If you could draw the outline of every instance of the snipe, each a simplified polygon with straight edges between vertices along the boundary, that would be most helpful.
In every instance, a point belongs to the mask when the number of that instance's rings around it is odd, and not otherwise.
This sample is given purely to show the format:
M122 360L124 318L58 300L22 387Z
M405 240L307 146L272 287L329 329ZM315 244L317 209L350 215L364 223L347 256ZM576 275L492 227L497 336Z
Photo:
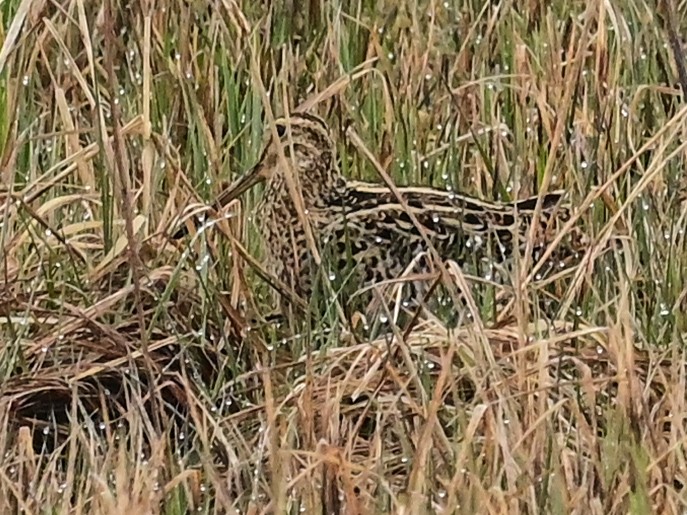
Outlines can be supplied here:
M325 121L311 114L294 113L287 119L279 119L257 165L223 192L214 203L220 209L259 182L266 182L264 196L254 213L267 250L266 268L306 300L310 296L317 274L343 277L358 286L368 286L399 278L411 265L415 264L415 273L425 271L428 261L417 258L427 251L426 241L394 194L383 185L344 180L337 165L335 145ZM563 192L548 193L543 197L539 220L534 220L537 197L511 202L487 202L453 192L426 187L399 187L405 201L442 259L453 259L471 273L484 273L485 267L491 269L525 247L527 235L532 224L536 222L534 253L541 252L561 222L568 219L569 210L562 202ZM304 218L310 223L314 241L325 257L322 266L317 266L307 239ZM301 193L302 205L298 209L289 182Z

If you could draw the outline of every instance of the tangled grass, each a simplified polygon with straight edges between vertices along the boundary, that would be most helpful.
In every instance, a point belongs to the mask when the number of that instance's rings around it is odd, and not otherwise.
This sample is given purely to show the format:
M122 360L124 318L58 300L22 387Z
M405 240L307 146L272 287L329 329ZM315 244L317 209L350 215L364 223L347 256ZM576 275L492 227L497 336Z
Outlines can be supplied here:
M506 2L309 2L304 6L235 1L88 5L79 0L59 3L7 1L0 6L0 376L0 506L5 512L114 513L311 513L540 513L682 513L685 509L685 311L684 108L676 82L683 58L667 36L683 27L684 8L665 1L658 14L651 4L531 2L517 8ZM450 187L487 198L520 197L555 187L566 189L577 210L573 222L590 240L578 268L543 287L519 269L498 293L509 300L497 313L488 304L477 304L475 322L450 329L442 313L429 314L410 327L389 323L366 334L329 313L311 313L311 323L295 334L273 324L255 324L269 312L271 292L244 254L260 256L251 193L239 208L191 238L170 238L181 225L199 215L224 182L254 164L261 151L265 103L277 112L304 105L326 117L338 131L343 172L351 178L375 180L376 172L359 150L361 141L396 182ZM538 310L542 297L557 307L554 314Z

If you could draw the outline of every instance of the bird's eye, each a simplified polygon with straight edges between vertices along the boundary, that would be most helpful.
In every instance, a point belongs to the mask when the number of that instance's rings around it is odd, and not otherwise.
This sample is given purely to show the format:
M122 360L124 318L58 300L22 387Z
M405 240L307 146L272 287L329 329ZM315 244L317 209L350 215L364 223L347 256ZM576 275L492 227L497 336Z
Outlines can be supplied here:
M284 137L284 136L286 133L286 129L285 125L278 124L276 127L277 133L280 138Z

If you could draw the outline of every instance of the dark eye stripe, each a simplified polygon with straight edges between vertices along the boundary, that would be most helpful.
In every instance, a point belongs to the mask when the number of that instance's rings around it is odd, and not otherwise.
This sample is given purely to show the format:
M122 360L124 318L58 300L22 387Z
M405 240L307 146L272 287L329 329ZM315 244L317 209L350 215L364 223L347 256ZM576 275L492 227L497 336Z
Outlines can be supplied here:
M329 139L326 134L314 129L313 127L303 127L302 129L305 134L307 134L307 139L314 144L317 145L320 150L323 150L329 146Z
M331 139L328 132L321 131L318 127L311 125L307 125L291 124L291 137L295 140L306 141L311 144L322 150L331 146ZM291 142L285 125L279 123L276 128L279 138L282 142L283 145Z

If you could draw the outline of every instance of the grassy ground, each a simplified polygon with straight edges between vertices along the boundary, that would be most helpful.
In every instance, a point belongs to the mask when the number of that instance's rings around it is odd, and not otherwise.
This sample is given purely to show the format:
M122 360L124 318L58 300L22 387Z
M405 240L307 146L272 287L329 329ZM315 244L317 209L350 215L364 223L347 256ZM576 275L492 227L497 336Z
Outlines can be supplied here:
M0 510L30 513L385 513L681 513L685 511L685 316L684 109L671 48L654 3L634 2L443 2L293 2L207 1L109 4L7 0L0 4L0 339L0 457ZM520 198L544 189L565 188L577 209L576 223L591 240L579 270L553 284L559 315L547 318L537 311L538 286L525 282L505 312L484 311L482 322L449 331L439 318L429 318L404 335L398 329L370 341L355 341L344 326L325 316L306 333L288 338L278 329L250 329L246 318L270 311L269 293L223 234L229 230L242 236L250 253L260 255L253 224L255 192L245 196L242 211L219 227L176 243L167 238L178 218L192 216L229 181L255 163L261 149L266 99L277 114L306 102L338 131L343 170L348 177L378 180L376 172L344 133L349 125L399 184L435 184L489 198ZM684 10L668 17L680 28Z

